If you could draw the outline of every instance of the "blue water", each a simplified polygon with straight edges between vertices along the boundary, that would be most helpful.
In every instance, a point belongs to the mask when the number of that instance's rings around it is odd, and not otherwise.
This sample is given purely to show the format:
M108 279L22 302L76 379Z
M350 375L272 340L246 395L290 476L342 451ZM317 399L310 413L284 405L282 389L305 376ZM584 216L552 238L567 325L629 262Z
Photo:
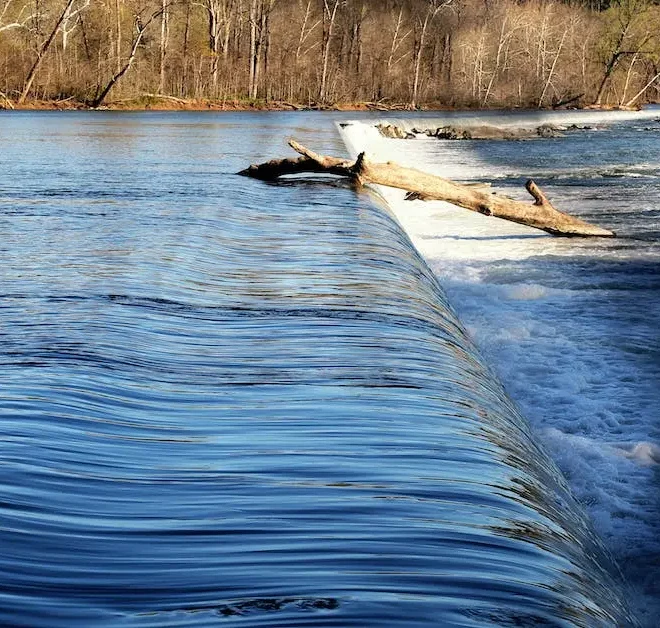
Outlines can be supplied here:
M660 322L660 106L637 112L531 112L434 114L435 118L394 120L407 128L493 122L511 127L532 128L542 123L586 125L591 128L566 130L561 138L525 141L447 141L420 137L410 140L383 139L371 121L342 127L352 151L368 150L374 160L392 159L467 182L489 182L494 190L530 202L523 185L532 176L558 208L617 231L617 239L557 238L519 225L482 216L439 202L406 202L403 192L383 191L393 211L438 278L462 322L567 479L572 492L586 509L597 531L622 568L631 588L630 602L646 627L655 628L660 624L660 420Z
M390 213L348 185L319 182L267 184L235 176L244 165L283 153L283 139L291 134L321 150L343 152L330 114L23 113L0 116L0 247L3 263L0 296L0 624L8 626L512 626L631 626L623 601L625 588L565 483L472 345L433 275Z

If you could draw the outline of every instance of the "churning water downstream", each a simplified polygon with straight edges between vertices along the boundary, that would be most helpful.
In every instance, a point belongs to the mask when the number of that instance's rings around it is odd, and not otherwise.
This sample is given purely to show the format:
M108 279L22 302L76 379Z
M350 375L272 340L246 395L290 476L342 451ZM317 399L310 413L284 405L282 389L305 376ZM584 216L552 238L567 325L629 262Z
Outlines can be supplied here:
M342 152L329 116L293 114L9 114L0 116L0 247L3 265L0 298L0 625L7 626L512 626L634 626L623 604L623 586L580 507L456 319L435 277L390 212L344 186L314 183L269 185L232 175L248 163L282 153L282 139L291 134L321 150Z

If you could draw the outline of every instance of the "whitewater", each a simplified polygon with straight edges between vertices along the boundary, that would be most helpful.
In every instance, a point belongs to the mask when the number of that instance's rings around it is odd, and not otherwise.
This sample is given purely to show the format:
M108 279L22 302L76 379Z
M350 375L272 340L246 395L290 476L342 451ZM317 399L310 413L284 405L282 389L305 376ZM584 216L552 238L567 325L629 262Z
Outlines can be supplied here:
M557 238L534 229L477 214L442 202L405 201L403 191L376 186L373 191L386 203L439 280L474 341L532 427L539 441L558 465L629 582L631 605L646 627L658 626L660 607L660 347L657 319L660 297L660 107L638 112L456 113L382 119L377 123L397 125L408 132L451 125L484 125L526 128L547 124L582 126L557 138L519 142L439 140L421 135L409 140L383 138L373 121L355 121L337 126L352 156L362 151L376 161L392 160L463 182L481 181L493 184L493 189L523 200L528 198L522 184L532 176L558 208L615 231L620 236L613 240Z

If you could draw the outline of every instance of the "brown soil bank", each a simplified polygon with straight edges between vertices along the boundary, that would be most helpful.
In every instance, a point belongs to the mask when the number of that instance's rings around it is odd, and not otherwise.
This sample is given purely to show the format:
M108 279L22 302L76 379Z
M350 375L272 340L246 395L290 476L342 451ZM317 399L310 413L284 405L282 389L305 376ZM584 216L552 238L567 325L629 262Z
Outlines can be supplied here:
M345 102L330 104L308 103L304 104L282 101L248 100L234 100L182 99L169 96L146 95L138 97L111 101L98 109L102 110L133 111L153 110L160 111L326 111L410 111L410 107L403 103ZM29 100L19 105L0 94L0 109L33 110L91 110L90 104L71 98L60 100ZM465 110L465 107L448 107L433 102L417 106L416 110L429 111ZM585 109L620 110L637 110L635 107L590 106Z
M388 111L405 110L407 105L399 104L387 105L365 102L324 104L312 103L305 104L280 101L248 100L234 100L182 99L174 97L156 95L110 101L97 109L102 110L137 111L149 110L168 111L308 111L316 110L341 111L364 111L375 110ZM17 104L8 99L0 98L0 109L33 110L88 110L93 109L87 103L70 98L63 100L32 100Z

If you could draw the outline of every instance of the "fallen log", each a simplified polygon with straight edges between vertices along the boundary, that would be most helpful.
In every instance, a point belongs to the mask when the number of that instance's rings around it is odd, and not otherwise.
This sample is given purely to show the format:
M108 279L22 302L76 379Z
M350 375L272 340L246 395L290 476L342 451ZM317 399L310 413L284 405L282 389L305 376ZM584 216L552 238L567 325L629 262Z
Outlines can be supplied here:
M584 92L576 95L572 95L558 101L552 103L552 109L559 109L575 103L585 96Z
M0 99L6 103L2 106L0 106L0 108L4 109L8 108L13 110L14 106L11 100L2 92L0 92Z
M297 158L284 158L250 166L238 174L262 180L274 180L285 175L312 173L330 174L349 178L361 184L377 184L404 190L410 193L407 198L425 200L442 200L469 210L533 227L555 235L570 236L613 237L615 233L557 210L550 202L533 180L528 180L525 187L534 199L534 203L529 203L493 193L480 186L459 184L447 179L411 168L404 167L392 162L378 163L366 159L365 153L361 153L355 161L317 154L291 139L288 144L301 156Z

